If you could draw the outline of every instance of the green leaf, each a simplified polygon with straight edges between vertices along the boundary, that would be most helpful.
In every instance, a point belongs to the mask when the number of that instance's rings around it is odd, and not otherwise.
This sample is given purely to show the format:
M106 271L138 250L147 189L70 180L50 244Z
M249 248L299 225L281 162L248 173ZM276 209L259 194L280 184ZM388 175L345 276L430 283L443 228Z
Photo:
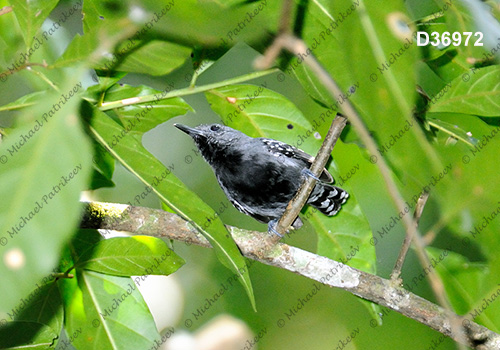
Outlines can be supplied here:
M115 161L113 157L98 143L94 141L94 155L92 159L94 169L92 179L90 186L90 189L94 190L98 188L105 187L114 187L115 185L112 179L114 171Z
M450 33L457 32L461 33L466 32L470 32L474 33L480 29L474 22L471 12L465 5L466 1L460 2L445 0L440 0L444 9L446 3L452 3L445 15L447 29ZM468 45L460 45L454 48L460 52L461 56L470 60L478 59L479 61L482 57L485 48L474 45L478 37L473 35L470 40ZM482 24L488 20L484 15L481 19ZM483 43L486 40L482 40Z
M486 57L491 60L496 53L497 59L500 58L500 54L498 50L498 39L500 36L500 24L498 20L498 9L493 2L487 3L477 2L469 0L465 0L463 3L466 9L464 12L471 14L473 25L471 29L476 30L484 34L484 39L480 42L484 42L484 46L492 50L488 52Z
M134 22L129 24L133 30L127 30L127 40L122 41L113 51L111 55L106 55L106 59L100 61L95 67L106 71L112 69L116 71L150 74L155 76L167 74L182 65L192 52L188 47L168 41L156 40L151 36L152 30L158 21L150 22L157 15L144 13L134 16ZM85 35L91 37L86 40L90 42L97 32L106 32L109 36L118 34L122 28L126 27L125 23L130 22L131 13L137 13L145 10L131 3L123 2L115 2L113 6L99 1L86 1L83 10L85 14L83 24ZM155 7L155 13L161 13L158 2Z
M163 91L158 90L142 85L136 87L124 84L123 86L115 85L106 92L103 105L109 102L122 100L135 99L141 96L152 95L156 95L156 101L145 103L139 103L119 108L113 109L125 128L130 129L130 133L138 135L139 142L142 137L142 133L146 132L175 116L183 115L193 109L180 97L165 99L161 99L164 95L173 89L173 86L169 86Z
M175 212L192 221L194 225L209 241L213 247L218 258L225 266L242 277L240 281L246 290L252 304L255 308L253 292L245 261L233 240L228 233L221 220L215 215L215 211L206 204L195 194L191 191L178 179L171 173L176 164L171 164L166 167L148 152L135 137L127 137L127 131L102 112L95 108L90 127L93 135L122 165L146 185L153 192ZM113 141L117 135L124 135L118 144ZM175 115L164 115L165 120ZM207 219L215 216L215 220L207 220ZM239 270L246 271L240 274Z
M174 252L170 250L162 240L154 237L142 236L135 236L133 237L117 237L101 241L88 249L85 254L81 255L76 262L75 268L81 268L111 275L126 277L136 275L167 275L171 274L185 264L185 261Z
M93 1L84 1L82 12L83 14L83 28L85 35L95 33L95 31L103 29L107 32L116 32L120 30L120 22L123 26L128 20L128 15L132 9L130 7L131 3L127 2L112 2L114 3L91 0Z
M132 22L128 26L124 26L120 32L112 34L110 30L96 28L92 33L87 33L83 35L77 34L68 46L63 54L53 63L48 67L52 69L55 68L72 66L78 63L83 62L96 68L101 68L105 62L110 62L105 58L105 54L109 52L115 44L132 33L137 28ZM106 41L100 40L101 37L107 37Z
M468 318L482 324L491 330L498 332L500 329L498 326L500 321L500 305L492 302L500 296L500 289L498 285L490 285L487 278L489 273L487 264L480 262L472 262L464 256L451 251L448 249L441 249L429 247L427 251L438 274L443 281L451 303L458 314L464 315ZM491 301L486 302L486 299Z
M30 47L33 42L35 34L36 34L50 13L58 3L58 0L36 0L32 1L22 0L12 0L10 2L22 31L27 48Z
M115 67L115 70L125 72L149 74L155 76L164 75L169 73L183 64L190 55L191 51L189 48L169 42L154 40L137 49L137 50L132 51L133 48L125 49L121 50L130 51L122 63ZM121 52L119 48L117 52Z
M219 2L201 2L193 0L176 1L172 0L144 0L142 4L146 10L144 27L142 28L143 38L148 36L174 38L176 42L182 43L187 46L193 46L197 45L209 47L226 47L234 45L238 41L251 41L258 42L267 35L266 30L270 24L274 27L278 20L269 21L270 10L274 5L269 1L249 2L230 8Z
M80 101L78 95L81 90L81 83L69 82L60 88L61 92L46 94L43 102L32 108L26 110L22 115L29 122L4 139L0 148L1 167L0 178L0 198L4 199L0 202L0 258L0 273L2 277L0 311L9 311L19 303L19 298L28 294L34 287L34 283L47 276L58 261L58 253L66 241L72 234L80 219L80 192L87 187L91 168L91 151L90 144L78 120L77 111Z
M57 285L53 282L46 285L37 285L37 288L30 293L28 297L21 299L26 301L20 304L18 308L11 311L15 316L14 321L0 327L0 349L13 348L25 348L27 344L31 344L29 348L45 348L53 345L62 329L63 319L63 315L62 300ZM20 328L23 331L18 334Z
M477 140L467 134L467 132L457 126L442 120L434 118L428 118L427 121L430 125L442 131L452 137L463 142L471 147L473 147L477 144Z
M486 275L487 284L491 289L498 284L498 276L500 272L500 257L498 253L500 246L498 235L500 228L500 222L497 217L500 213L499 201L500 195L500 188L489 185L497 182L500 169L499 163L491 160L498 157L500 127L488 125L478 118L466 115L461 118L475 121L476 128L472 132L478 143L474 148L466 147L461 143L457 143L454 147L443 147L442 152L447 157L453 176L446 176L436 190L440 192L443 199L440 208L441 222L447 222L463 239L463 246L469 250L476 245L487 259L489 269Z
M235 85L208 91L206 96L211 107L222 119L225 124L236 129L240 130L253 137L270 137L301 148L313 155L318 151L322 143L312 135L319 125L325 123L329 125L336 114L330 110L323 115L323 120L319 118L312 125L291 102L281 95L261 86L247 85ZM371 273L376 271L375 247L369 243L372 236L369 225L354 196L351 196L336 217L327 217L321 214L315 214L313 209L309 208L303 217L304 221L308 221L312 224L318 235L318 253L337 260L346 261L352 254L355 258L345 263ZM337 173L336 168L333 164L330 168L333 174ZM358 148L357 153L357 159L363 159Z
M32 93L24 95L16 100L10 103L0 107L0 111L4 111L20 109L32 106L38 103L51 91L46 90L44 91L39 91Z
M98 49L100 43L98 38L100 33L94 33L94 35L87 34L83 36L79 34L75 35L75 36L64 52L54 63L49 66L51 69L55 68L72 66L78 63L85 62L96 65L100 62L102 62L102 58L95 56L91 57L91 54Z
M45 350L53 347L55 342L59 335L51 328L43 324L37 322L23 321L14 321L0 327L0 341L1 339L0 349L4 350L11 349L22 349Z
M64 258L67 260L71 261L71 269L73 269L75 259L77 259L88 251L94 246L104 239L102 235L97 230L91 229L79 229L67 247Z
M70 337L70 342L78 349L94 348L97 343L100 349L148 349L152 347L155 340L160 339L152 315L132 279L101 274L91 271L82 271L77 273L75 278L70 280L64 279L62 286L65 303L65 329Z
M500 116L500 67L496 66L492 66L479 69L474 69L450 82L439 94L440 98L431 106L429 112L452 112L477 115L489 117L496 117Z
M426 60L427 65L441 78L446 81L450 81L470 70L471 66L467 61L467 57L459 54L455 46L447 48L444 52L430 45L429 54L437 57ZM440 33L449 31L448 27L443 26L443 27ZM435 31L434 26L430 28L431 33Z
M311 127L310 123L306 120L300 110L296 108L294 104L281 95L266 88L268 84L264 83L259 86L253 85L232 85L207 91L205 95L212 108L222 119L225 124L238 130L242 130L251 137L267 137L272 134L274 138L280 140L290 138L290 134L296 135L305 134ZM300 137L296 137L289 144L299 147L303 147L306 152L313 153L315 148L312 143L298 144ZM335 113L330 111L327 121L328 125L333 119ZM307 141L314 141L319 142L313 137L309 137ZM292 125L293 129L289 129L288 125Z

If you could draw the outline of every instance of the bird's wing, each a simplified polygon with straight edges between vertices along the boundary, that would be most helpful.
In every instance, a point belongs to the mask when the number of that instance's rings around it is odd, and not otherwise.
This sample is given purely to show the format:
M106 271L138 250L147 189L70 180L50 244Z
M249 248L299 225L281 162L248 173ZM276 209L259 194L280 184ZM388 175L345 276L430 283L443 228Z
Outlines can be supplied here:
M284 155L290 158L295 158L306 162L310 164L314 161L314 157L301 150L286 143L272 139L266 138L260 138L261 140L270 152L276 152ZM333 184L334 180L330 173L324 168L319 178L324 182Z

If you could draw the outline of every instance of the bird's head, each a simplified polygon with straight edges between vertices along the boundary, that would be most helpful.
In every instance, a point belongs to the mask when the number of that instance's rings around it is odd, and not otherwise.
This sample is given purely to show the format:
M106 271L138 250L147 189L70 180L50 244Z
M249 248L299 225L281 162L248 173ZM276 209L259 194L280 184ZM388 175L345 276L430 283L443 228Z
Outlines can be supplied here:
M212 164L220 157L226 157L231 152L231 148L236 146L236 145L241 138L248 138L248 136L239 131L238 131L226 126L218 124L204 124L193 128L182 124L174 124L174 126L192 137L197 147L208 162Z

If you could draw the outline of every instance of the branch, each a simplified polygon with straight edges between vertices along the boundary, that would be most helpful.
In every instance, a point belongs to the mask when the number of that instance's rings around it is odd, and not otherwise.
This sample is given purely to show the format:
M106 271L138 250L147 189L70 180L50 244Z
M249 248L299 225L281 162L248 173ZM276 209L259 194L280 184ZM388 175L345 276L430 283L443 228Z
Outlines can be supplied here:
M312 177L306 176L294 198L289 202L285 211L276 226L276 231L282 236L291 225L305 204L316 184L316 180ZM329 158L335 144L347 122L346 118L339 114L336 117L333 121L320 149L311 166L310 170L316 178L319 178ZM278 235L273 235L269 239L272 243L276 243L282 238Z
M273 266L285 269L332 287L340 288L355 295L396 311L458 341L473 347L480 344L476 349L491 350L500 349L500 335L470 320L463 318L393 284L390 280L381 278L318 255L281 243L276 244L272 249L268 249L266 233L244 230L228 226L233 238L245 257ZM210 248L208 241L194 229L192 225L177 215L162 210L116 204L94 202L85 204L85 211L81 224L81 228L127 231L136 234L172 239ZM449 319L460 318L468 336L467 340L459 339L450 327Z
M287 0L283 1L280 18L278 33L283 34L287 33L291 33L291 19L293 10L293 6L294 4L292 0Z
M1 8L0 9L0 16L10 12L13 10L12 7L13 6L5 6Z
M16 66L15 69L9 69L3 72L0 72L0 75L6 75L4 76L12 75L17 72L21 70L35 66L40 66L46 68L48 67L47 62L46 64L45 59L42 63L38 63L32 62L25 63L19 66Z
M391 275L391 280L396 281L400 284L403 282L399 280L403 264L412 241L413 237L409 236L408 231L404 240L398 257L396 261L395 266ZM418 228L419 221L426 203L429 196L429 192L423 192L420 196L417 202L414 214L414 218L415 224Z
M408 251L412 242L417 241L423 248L425 245L422 238L417 230L415 230L413 238L408 230L407 232L390 278L393 283L397 285L403 284L400 277L401 271ZM446 294L444 284L437 274L435 270L430 270L428 276L431 287L435 294L439 303L447 309L452 311L452 306ZM424 208L429 196L429 192L423 192L420 196L417 202L414 214L414 220L417 229ZM464 337L461 327L461 318L454 316L450 318L451 331L459 337ZM427 255L419 251L416 251L423 266L429 266L431 263Z

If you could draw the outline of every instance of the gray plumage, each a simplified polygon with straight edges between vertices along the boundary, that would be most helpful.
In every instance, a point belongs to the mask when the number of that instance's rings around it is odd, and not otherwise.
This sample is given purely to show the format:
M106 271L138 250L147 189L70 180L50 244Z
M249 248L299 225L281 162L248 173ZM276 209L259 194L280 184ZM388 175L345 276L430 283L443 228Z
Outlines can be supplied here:
M180 124L173 124L178 128L192 137L201 154L213 169L219 184L230 201L238 210L264 223L279 219L283 213L288 203L296 193L303 179L304 171L309 168L314 158L308 154L288 144L268 138L253 138L229 127L217 124L201 125L195 128L191 128ZM325 168L307 202L325 215L332 216L338 212L349 196L345 190L325 183L335 181ZM293 226L299 227L303 224L298 217Z

